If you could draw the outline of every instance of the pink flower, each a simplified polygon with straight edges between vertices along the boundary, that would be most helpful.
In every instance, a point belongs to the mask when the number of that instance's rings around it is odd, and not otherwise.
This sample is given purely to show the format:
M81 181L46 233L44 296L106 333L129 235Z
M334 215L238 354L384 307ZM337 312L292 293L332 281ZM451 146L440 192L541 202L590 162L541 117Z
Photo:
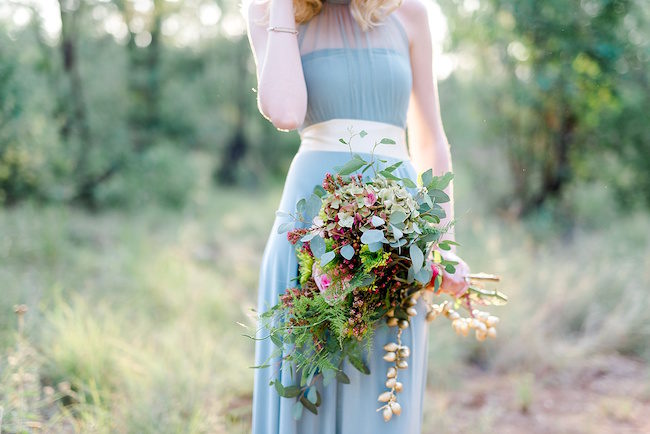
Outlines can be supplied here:
M436 277L440 274L440 269L435 262L430 262L430 264L432 272L432 277L429 283L429 286L433 287L434 286Z
M312 269L312 276L315 282L321 293L327 290L330 286L332 282L332 278L325 273L320 267L317 262L314 262Z
M364 200L365 205L369 207L369 206L373 206L377 199L377 194L373 191L366 191L366 194Z

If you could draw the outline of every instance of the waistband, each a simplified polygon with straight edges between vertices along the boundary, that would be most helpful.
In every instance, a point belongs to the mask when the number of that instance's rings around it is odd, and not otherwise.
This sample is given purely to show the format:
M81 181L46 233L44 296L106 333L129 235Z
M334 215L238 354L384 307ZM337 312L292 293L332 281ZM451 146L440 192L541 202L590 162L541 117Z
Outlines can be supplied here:
M300 132L301 144L298 152L312 151L349 152L351 147L340 142L340 137L351 144L352 152L357 153L372 153L375 143L379 143L375 149L375 155L403 160L409 160L409 155L406 140L406 133L404 128L388 123L358 119L337 118L313 124L303 128ZM396 144L380 144L382 138L388 138L393 140ZM361 138L359 134L363 129L368 134ZM356 135L350 140L352 133Z

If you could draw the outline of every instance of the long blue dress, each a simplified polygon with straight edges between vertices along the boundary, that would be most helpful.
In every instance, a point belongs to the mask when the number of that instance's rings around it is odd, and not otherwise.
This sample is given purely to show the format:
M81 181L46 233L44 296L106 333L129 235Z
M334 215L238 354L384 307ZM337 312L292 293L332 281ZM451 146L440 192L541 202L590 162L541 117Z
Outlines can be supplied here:
M359 119L386 123L404 128L412 82L409 54L409 43L404 29L395 15L389 15L384 24L364 33L352 17L347 0L327 0L319 14L308 22L300 25L298 38L308 94L308 107L305 122L298 130L331 119ZM383 322L376 330L373 343L375 350L365 358L372 374L364 375L346 362L343 367L351 382L347 384L333 382L326 387L320 381L316 385L323 399L316 416L304 409L301 419L295 420L291 412L296 398L281 398L268 382L279 377L284 385L293 384L288 366L279 371L276 366L255 370L254 382L252 434L417 434L421 432L423 398L426 384L428 327L426 323L424 302L420 299L415 307L418 314L402 335L402 342L411 348L408 369L399 371L399 380L405 385L397 397L403 411L386 423L376 409L381 406L376 397L385 390L386 373L389 364L383 360L383 345L394 340L396 329L387 327ZM277 234L278 227L285 219L277 216L264 251L260 273L257 308L260 314L278 301L278 296L295 283L298 267L294 249L284 234ZM300 150L291 163L278 210L293 211L298 200L311 194L314 185L321 183L325 174L348 161L351 155L344 151L306 151ZM255 365L263 363L276 348L269 339L256 341ZM415 179L417 175L409 160L399 168L397 174ZM257 332L260 337L265 335L264 330ZM389 158L387 165L397 160Z

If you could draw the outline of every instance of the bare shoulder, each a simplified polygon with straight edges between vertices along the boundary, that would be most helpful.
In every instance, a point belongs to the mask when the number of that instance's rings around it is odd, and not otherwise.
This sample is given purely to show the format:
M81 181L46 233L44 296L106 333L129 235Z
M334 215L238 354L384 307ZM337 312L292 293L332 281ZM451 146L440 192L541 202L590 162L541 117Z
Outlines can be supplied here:
M424 0L403 0L399 8L393 12L402 23L409 37L411 44L428 32L428 14L429 12Z

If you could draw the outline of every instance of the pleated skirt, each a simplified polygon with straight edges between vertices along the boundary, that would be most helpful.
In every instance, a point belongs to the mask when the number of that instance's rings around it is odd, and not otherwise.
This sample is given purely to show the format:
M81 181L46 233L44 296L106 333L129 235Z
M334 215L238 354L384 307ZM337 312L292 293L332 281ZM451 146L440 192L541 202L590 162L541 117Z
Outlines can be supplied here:
M360 373L346 361L342 368L350 379L350 385L333 381L325 387L319 379L315 385L323 398L317 416L304 409L301 419L294 420L292 408L297 399L280 397L270 382L278 377L285 386L297 383L296 375L292 378L290 365L279 368L279 358L270 361L270 368L255 369L252 416L252 434L420 434L423 410L422 405L426 386L427 369L428 331L424 301L420 298L415 307L419 314L411 319L411 326L402 333L402 343L410 348L409 369L399 371L399 379L403 384L403 391L397 395L403 412L386 423L380 412L375 411L382 405L377 400L378 395L387 390L385 386L387 369L391 364L383 360L383 345L394 340L398 329L389 327L383 322L377 326L373 339L373 351L365 354L365 361L370 370L370 376ZM257 309L260 314L278 302L278 296L294 285L299 270L294 248L287 239L286 234L277 234L278 226L286 221L286 217L276 217L263 254L259 278ZM335 166L341 166L350 159L350 153L345 151L324 151L302 146L291 162L278 210L294 212L298 199L309 197L315 185L320 183L327 172L335 173ZM264 363L276 348L270 339L255 341L255 366ZM394 172L398 176L416 179L416 172L409 159ZM379 156L388 161L379 164L387 166L399 160L396 156ZM267 336L264 330L257 330L257 337ZM359 152L363 157L370 158L369 153Z

